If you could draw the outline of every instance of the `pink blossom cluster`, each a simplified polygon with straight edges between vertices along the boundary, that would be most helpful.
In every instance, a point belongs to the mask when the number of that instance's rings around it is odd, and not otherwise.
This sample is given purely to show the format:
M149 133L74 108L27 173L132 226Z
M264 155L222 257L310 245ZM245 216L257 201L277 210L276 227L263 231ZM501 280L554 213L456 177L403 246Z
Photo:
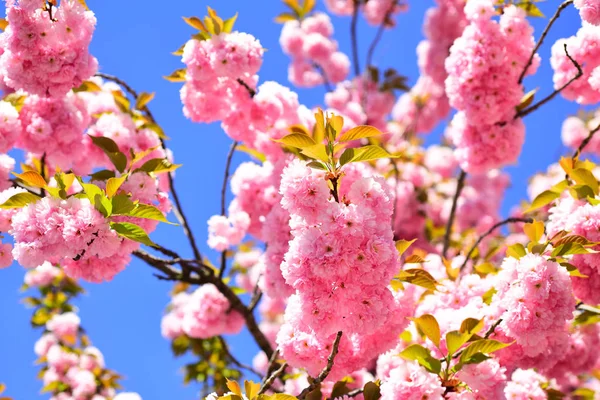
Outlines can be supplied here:
M0 101L0 152L6 152L13 148L23 131L23 130L17 109L11 104L5 101Z
M597 44L600 39L600 27L584 23L576 35L556 41L552 47L550 63L554 71L553 79L555 89L562 88L577 75L578 70L569 56L582 68L583 76L575 80L562 90L561 94L564 98L582 104L592 104L600 101L600 56L600 51Z
M445 388L442 387L440 379L435 375L427 371L416 362L401 360L398 366L394 368L389 372L389 376L382 381L381 390L382 400L411 399L419 399L440 400L444 398Z
M337 331L343 331L346 336L341 341L340 360L365 357L366 348L358 348L353 341L385 351L393 345L394 339L390 342L383 339L405 323L400 322L390 325L391 312L396 308L397 300L386 286L397 269L398 258L392 237L390 222L393 204L390 191L383 179L377 177L343 181L343 185L350 185L350 189L344 197L345 204L330 200L330 192L323 175L310 168L303 162L295 160L284 170L281 183L282 205L291 215L292 240L281 267L285 281L297 291L289 300L285 315L286 322L278 335L278 343L290 365L307 368L311 374L321 368ZM350 372L349 365L342 361L336 365L338 373ZM309 356L308 349L319 351L320 357ZM370 343L376 333L380 339L375 343ZM355 369L364 363L354 363Z
M580 118L575 116L570 116L563 122L561 134L562 141L564 145L574 150L578 149L582 142L588 137L591 130L595 128L600 124L600 121L597 117L587 122ZM600 154L600 138L593 136L591 139L583 149L584 153Z
M245 236L250 223L250 216L245 212L240 210L235 201L230 204L228 216L216 215L211 217L208 221L208 243L209 247L218 251L224 251L239 244Z
M187 42L183 51L182 61L186 66L186 83L181 90L181 98L184 105L184 114L195 122L212 122L224 119L238 103L244 104L243 99L250 100L245 87L239 83L238 79L254 89L256 81L255 75L258 71L262 63L263 49L259 41L248 33L234 32L214 35L209 40L200 40L192 39Z
M492 299L492 316L503 320L492 336L503 342L516 341L512 345L497 352L497 356L502 365L508 368L550 368L558 361L558 357L567 349L569 333L566 324L572 320L575 303L568 271L555 262L546 260L542 255L528 254L518 259L509 257L504 260L494 286L497 291Z
M236 311L230 309L230 303L213 284L205 284L192 293L180 293L173 298L171 310L163 317L161 328L163 336L173 339L185 333L190 337L204 339L224 334L236 334L242 329L244 322L243 316Z
M280 44L284 52L293 59L288 70L288 79L295 85L301 87L314 87L325 82L336 83L343 81L349 73L350 62L347 56L338 50L338 43L331 38L333 31L333 26L328 15L323 13L316 13L300 21L287 21L283 27L280 38Z
M543 388L547 380L544 376L536 372L532 369L517 369L512 373L511 380L507 382L504 392L507 399L547 400L548 396L546 392Z
M595 25L600 25L600 1L596 0L574 0L574 5L579 11L582 20L590 24Z
M365 2L360 2L360 8L367 22L372 25L383 25L387 27L393 27L395 24L393 17L400 12L405 11L408 7L397 0L370 0ZM345 16L353 14L355 5L355 0L325 0L325 4L328 10L333 14Z
M464 366L454 377L465 383L473 394L473 398L490 399L501 399L505 398L506 378L506 368L501 366L496 359L490 359L478 364L469 364Z
M428 133L443 119L450 113L450 106L445 92L444 83L448 75L444 66L450 48L455 39L461 35L468 22L463 11L466 0L437 0L437 7L433 7L427 10L424 23L424 32L426 39L419 43L417 50L418 63L421 75L411 90L400 97L393 110L393 119L399 123L404 131L420 133Z
M41 96L61 97L93 75L97 69L97 60L89 54L88 48L91 41L96 21L93 12L85 10L84 6L77 0L66 0L61 2L60 7L52 7L52 14L42 10L43 2L32 0L8 0L6 14L9 24L2 36L3 53L0 57L0 73L4 78L4 84L16 90L23 90L29 93Z
M391 112L395 99L392 91L381 91L377 83L365 76L361 76L353 79L352 81L346 81L338 84L334 91L330 92L325 95L325 102L336 114L340 114L348 117L345 121L345 128L351 128L348 123L349 118L355 125L369 125L377 127L384 130L386 126L386 117Z
M57 277L61 276L61 272L60 268L55 266L48 262L44 262L44 263L37 267L33 269L27 271L25 275L25 284L31 287L43 287L52 284Z
M79 330L81 321L78 315L73 312L66 312L66 313L54 315L46 324L47 330L51 332L61 341L68 341L70 338L74 339L77 334Z
M457 148L457 157L462 168L468 172L479 173L515 162L521 150L524 140L524 126L521 121L513 120L515 109L523 95L523 90L518 80L535 45L531 27L526 19L525 11L512 5L505 8L498 23L491 18L495 14L493 0L474 0L466 3L465 13L470 22L461 36L454 43L450 50L450 55L446 61L446 68L448 75L446 82L446 91L451 105L460 112L454 117L448 136ZM534 57L533 64L527 68L527 74L533 74L539 64L539 57Z

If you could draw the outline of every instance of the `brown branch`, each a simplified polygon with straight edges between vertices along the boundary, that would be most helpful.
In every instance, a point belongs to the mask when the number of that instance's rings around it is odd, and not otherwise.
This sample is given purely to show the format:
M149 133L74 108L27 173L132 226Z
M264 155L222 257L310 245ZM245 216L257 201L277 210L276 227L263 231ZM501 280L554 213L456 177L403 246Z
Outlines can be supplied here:
M257 93L256 90L252 89L247 83L240 78L239 79L238 77L237 82L247 90L251 98L253 98L256 94Z
M375 36L369 47L367 54L366 63L367 68L371 66L375 50L381 39L386 28L386 24L391 16L398 3L398 0L394 0L390 6L390 7L386 13L383 20L379 26Z
M490 229L480 236L473 246L472 246L467 254L465 259L459 270L461 273L466 266L472 255L475 251L480 243L487 237L493 233L496 229L504 225L512 223L520 223L518 222L530 223L534 221L530 218L520 218L514 217L512 218L508 218L495 224Z
M288 365L285 361L279 368L275 371L266 379L265 379L260 388L257 394L258 395L260 395L266 392L273 384L277 378L283 374Z
M527 62L525 66L518 79L518 83L521 84L528 70L532 63L535 55L541 46L549 32L552 26L556 21L559 17L562 11L569 5L573 3L573 0L566 0L560 5L553 16L548 22L541 35L535 47L531 53Z
M600 125L597 126L597 127L590 131L588 135L582 142L578 147L572 158L577 159L586 146L587 146L592 139L595 134L600 130Z
M172 172L168 172L168 178L170 190L175 204L173 211L176 217L181 225L193 251L194 256L198 261L202 262L202 256L196 243L195 237L192 231L189 223L185 215L177 192L174 183L174 178ZM96 73L97 76L106 80L114 82L121 86L129 94L136 99L138 98L138 93L129 85L126 82L115 76L103 73ZM146 113L146 114L152 123L156 124L156 120L151 111L146 105L142 111ZM167 147L164 139L160 138L162 148L166 151Z
M359 8L360 0L353 0L353 7L354 5L351 23L351 40L352 46L353 64L354 72L355 76L359 76L361 72L360 69L360 65L358 51L357 25L358 21Z
M564 49L566 54L569 59L577 69L577 74L571 79L566 83L558 89L554 90L551 94L546 97L533 105L520 111L515 115L514 119L521 118L535 111L543 105L552 100L556 96L578 79L583 75L583 71L581 67L576 60L573 59L568 52L567 48L567 44L565 42Z
M335 340L333 344L331 352L327 360L327 363L325 367L318 376L314 379L310 385L303 390L297 398L301 400L303 399L327 378L333 367L335 358L338 352L340 342L342 335L342 331L339 331L336 336Z
M442 256L446 258L450 243L450 239L452 228L455 218L457 203L465 183L466 174L462 169L457 180L457 185L453 200L449 217L447 222L446 229L444 236Z
M229 179L232 160L235 150L239 142L235 141L231 145L229 152L227 156L222 186L221 193L221 215L226 217L226 210L225 206L226 202L226 196L227 184ZM221 254L221 263L219 272L219 276L220 280L223 276L227 265L227 252L225 249Z
M494 332L497 327L499 326L502 321L502 319L500 318L490 327L484 336L484 339L488 339Z
M223 337L219 336L218 337L218 338L224 351L231 362L231 363L240 368L248 371L252 373L258 377L262 377L262 375L252 367L242 363L234 357L229 348L227 343L226 342Z
M323 79L323 84L328 92L332 92L334 90L332 85L327 76L325 71L320 64L316 63L313 63L313 67L319 72Z

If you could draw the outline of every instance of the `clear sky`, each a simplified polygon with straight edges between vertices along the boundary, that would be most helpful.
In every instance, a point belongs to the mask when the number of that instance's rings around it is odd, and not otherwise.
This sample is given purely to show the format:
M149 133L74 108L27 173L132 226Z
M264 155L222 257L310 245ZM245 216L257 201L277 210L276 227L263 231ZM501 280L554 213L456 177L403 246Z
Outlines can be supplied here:
M187 0L169 1L147 0L87 0L89 7L97 13L98 23L91 51L99 60L101 71L119 76L139 91L156 92L156 98L149 106L171 140L168 144L174 153L176 162L184 165L177 171L176 182L184 207L205 254L217 259L206 245L206 219L219 212L219 194L226 154L231 141L220 129L219 124L203 125L191 123L183 115L178 93L181 84L169 83L161 77L183 66L178 58L170 54L188 39L193 30L182 21L181 16L204 16L207 5L215 8L220 16L228 17L239 11L236 29L255 35L267 50L259 81L273 80L291 86L287 81L288 58L281 51L278 42L281 26L273 22L273 18L285 8L279 0ZM168 342L160 336L160 321L172 284L156 280L150 268L136 260L110 283L84 285L87 292L77 304L82 321L93 342L104 354L108 367L124 375L123 385L127 390L139 392L145 400L180 400L197 398L199 387L182 385L181 367L185 360L173 358ZM18 291L23 279L24 269L16 264L0 273L0 381L8 384L7 394L17 400L45 399L49 396L39 394L41 383L36 377L38 367L34 365L33 346L41 331L31 329L29 322L31 312L19 301L25 296ZM558 98L526 118L527 138L518 165L508 168L513 182L503 206L503 214L525 197L527 180L534 172L543 170L561 154L560 128L565 116L578 110L575 105ZM374 57L381 68L394 67L413 84L418 76L415 47L422 38L421 26L425 10L434 4L434 0L410 0L410 13L398 17L398 28L386 33ZM574 9L567 9L554 27L541 51L542 65L537 75L525 80L527 90L539 87L539 99L552 90L551 69L548 62L551 44L557 39L575 34L581 22ZM153 240L185 255L190 253L186 240L179 227L163 225L152 236ZM248 363L257 350L245 332L232 341L232 351ZM350 53L349 18L333 18L336 37L342 50ZM323 104L324 88L297 90L301 102L309 106ZM361 21L359 28L359 42L363 66L367 48L376 30ZM550 0L539 5L547 16L552 15L560 1ZM537 38L548 20L538 19L534 21ZM239 153L234 159L234 165L246 159ZM439 136L439 132L427 139L431 142ZM319 0L316 8L323 9L323 3Z

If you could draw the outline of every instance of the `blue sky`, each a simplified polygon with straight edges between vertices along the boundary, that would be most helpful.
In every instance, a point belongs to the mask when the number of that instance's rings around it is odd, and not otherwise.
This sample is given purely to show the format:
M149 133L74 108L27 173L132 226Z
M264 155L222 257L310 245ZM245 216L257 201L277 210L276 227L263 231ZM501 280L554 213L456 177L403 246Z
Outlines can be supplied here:
M216 258L206 245L206 219L219 212L219 196L223 170L230 140L220 129L218 124L204 125L191 123L183 116L178 92L180 85L168 82L161 77L183 66L178 58L169 54L186 41L193 30L182 21L181 16L205 16L207 4L225 18L239 12L236 29L255 35L267 50L259 81L273 80L291 86L287 81L288 59L277 44L281 26L272 21L284 8L279 0L150 1L146 0L111 1L87 0L89 7L97 13L98 23L91 51L99 60L101 71L119 76L139 91L157 92L150 108L171 139L169 143L177 162L184 165L177 172L176 182L184 207L202 247L202 252ZM156 279L149 268L136 260L110 283L84 285L87 291L77 304L82 321L94 344L103 351L108 366L125 376L123 384L127 390L139 392L145 400L196 399L199 387L182 385L182 374L179 369L184 363L184 359L173 359L168 342L160 336L160 321L163 310L169 299L170 284ZM31 329L29 322L31 312L19 302L24 295L18 292L25 271L17 264L0 272L0 381L8 385L6 394L20 400L48 398L39 394L41 382L36 379L37 368L34 364L33 345L41 333ZM527 138L518 165L507 169L513 177L503 208L504 214L526 196L527 179L535 172L543 170L561 154L560 127L566 115L578 111L575 105L558 98L526 118ZM384 35L375 56L379 68L394 67L413 84L418 76L415 47L422 38L421 25L424 11L434 4L434 0L411 0L409 14L398 17L398 28ZM567 9L554 27L541 51L542 65L537 75L524 80L527 89L540 88L540 98L552 90L552 72L548 62L550 45L557 39L575 34L581 22L574 9ZM186 240L178 227L163 225L151 237L157 242L190 256ZM232 351L248 362L257 350L245 332L232 340ZM333 18L336 37L342 50L350 53L349 18ZM362 21L359 25L359 44L363 67L366 51L376 30ZM309 106L323 104L324 88L298 90L301 102ZM550 0L540 5L546 15L552 15L560 1ZM538 19L534 21L537 38L548 20ZM234 157L234 165L246 159L242 154ZM439 135L433 134L427 141L433 142ZM318 1L318 8L323 9L322 1Z

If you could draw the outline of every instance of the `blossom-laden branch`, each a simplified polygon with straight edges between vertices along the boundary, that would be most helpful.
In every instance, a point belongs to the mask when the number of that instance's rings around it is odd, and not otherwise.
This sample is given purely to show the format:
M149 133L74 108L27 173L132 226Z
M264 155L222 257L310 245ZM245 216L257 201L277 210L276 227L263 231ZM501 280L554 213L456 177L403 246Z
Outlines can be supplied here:
M525 218L511 217L497 223L493 225L490 229L480 236L467 253L467 254L463 263L460 267L461 273L465 268L468 262L475 251L479 245L484 239L490 235L498 228L505 225L513 223L530 223L534 221L530 218Z
M543 43L551 28L556 21L560 16L561 12L568 6L573 3L573 0L566 0L561 4L560 4L555 13L548 22L534 48L530 55L528 60L519 77L518 83L521 84L528 70L531 65L536 54Z
M461 170L458 177L457 182L456 190L453 199L450 214L448 219L444 236L443 249L442 254L445 259L450 245L450 239L452 228L455 218L456 211L459 198L465 183L466 175L465 171Z
M569 86L574 82L583 76L583 71L581 65L577 61L572 58L568 52L567 45L565 42L564 47L565 54L571 62L577 69L577 74L567 82L559 88L554 90L552 93L536 103L516 113L515 119L523 117L535 111L543 105L550 101Z
M327 378L333 367L336 355L337 355L341 338L343 333L340 330L337 334L333 344L331 352L327 360L327 363L325 367L317 377L299 394L298 399L302 400L311 392L315 389Z
M194 257L198 260L202 261L202 256L197 245L196 240L184 211L178 194L175 187L173 173L169 171L168 176L169 186L175 205L173 209L175 215L181 225L193 251ZM115 82L128 92L133 97L136 99L140 96L131 86L121 79L115 76L103 73L97 73L96 76L109 81ZM156 124L156 120L148 107L144 106L142 111L144 111L152 123ZM164 138L160 138L162 148L166 151L167 147Z
M600 129L600 123L597 127L590 131L588 135L581 143L576 150L572 158L577 159L585 148L587 146L594 136Z
M277 378L281 376L285 371L288 365L285 361L282 365L267 378L265 380L262 384L259 390L258 395L265 393L273 384Z

